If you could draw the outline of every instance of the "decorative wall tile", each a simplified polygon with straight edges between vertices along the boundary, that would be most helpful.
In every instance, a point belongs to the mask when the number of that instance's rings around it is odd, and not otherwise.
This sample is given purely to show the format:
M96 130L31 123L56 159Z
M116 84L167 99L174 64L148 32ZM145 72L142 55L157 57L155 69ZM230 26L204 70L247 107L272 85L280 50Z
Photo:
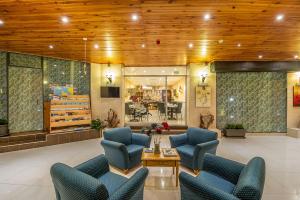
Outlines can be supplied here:
M230 72L226 73L217 73L217 128L223 128L228 123L242 123L248 132L286 132L287 127L286 116L287 109L286 104L287 99L286 92L286 73L282 72Z
M74 65L73 80L73 84L78 90L78 94L89 94L90 92L90 64L86 64L81 62L75 62L74 60Z
M12 66L26 67L35 68L41 68L41 57L37 56L30 55L24 54L13 53L9 53L9 59L10 57L9 65Z
M85 64L81 62L75 61L69 61L57 59L49 58L45 58L44 61L44 94L45 99L48 99L49 95L50 94L51 94L50 86L54 84L59 85L73 84L74 87L78 89L78 94L89 94L90 88L90 66L88 63L85 67Z
M7 119L7 78L6 61L6 53L4 52L0 52L0 119Z
M42 77L42 70L40 69L29 68L19 67L11 67L10 65L9 70L9 126L10 132L18 132L38 130L43 130L43 98L42 94L43 90Z

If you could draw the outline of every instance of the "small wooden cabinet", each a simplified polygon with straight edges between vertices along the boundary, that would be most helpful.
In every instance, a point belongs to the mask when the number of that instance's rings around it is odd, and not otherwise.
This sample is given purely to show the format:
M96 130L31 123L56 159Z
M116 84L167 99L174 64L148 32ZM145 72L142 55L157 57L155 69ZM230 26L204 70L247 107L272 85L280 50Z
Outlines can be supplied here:
M88 95L71 95L67 96L64 96L50 100L50 102L45 102L44 107L45 128L50 132L55 128L59 128L75 126L82 126L91 124L91 118L90 99Z

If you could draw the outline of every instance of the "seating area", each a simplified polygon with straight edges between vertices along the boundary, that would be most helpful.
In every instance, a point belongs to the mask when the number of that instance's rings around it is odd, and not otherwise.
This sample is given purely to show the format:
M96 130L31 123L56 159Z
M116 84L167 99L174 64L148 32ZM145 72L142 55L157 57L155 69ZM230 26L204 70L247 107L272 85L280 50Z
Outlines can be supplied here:
M173 159L167 160L166 154L152 152L145 151L150 148L151 137L143 134L133 133L129 127L111 129L104 132L104 139L100 142L105 151L105 155L98 156L73 168L61 163L54 164L51 168L51 174L56 193L56 199L121 199L143 199L144 182L148 174L147 166L165 166L173 167L173 174L176 165L176 176L178 174L178 164L172 166ZM216 133L208 130L197 128L189 128L186 133L175 136L170 136L171 147L180 154L180 165L191 169L197 176L195 177L185 172L180 172L179 177L181 196L181 200L212 199L242 199L246 200L250 199L257 200L262 198L265 179L265 162L263 158L257 157L250 160L247 165L213 155L216 153L218 142ZM126 176L133 167L139 166L143 162L144 167L138 169L133 176L129 179L111 172L108 165L121 169ZM178 177L176 177L176 187L178 187ZM154 155L150 159L149 153Z
M58 0L8 0L0 2L0 200L212 200L300 200L300 100L300 0L267 0L241 1L217 0L213 1L185 0L105 0L98 1L78 0L69 1Z

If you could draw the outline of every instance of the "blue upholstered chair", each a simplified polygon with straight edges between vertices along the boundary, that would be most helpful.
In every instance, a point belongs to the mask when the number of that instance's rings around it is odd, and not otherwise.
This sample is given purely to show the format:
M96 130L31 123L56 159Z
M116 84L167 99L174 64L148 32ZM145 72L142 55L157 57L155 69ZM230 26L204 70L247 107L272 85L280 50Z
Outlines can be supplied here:
M148 169L142 168L135 173L130 179L124 177L110 172L108 162L104 155L102 155L94 158L73 168L61 163L57 163L52 166L50 171L56 194L56 199L59 200L126 200L143 200L144 183L148 173Z
M181 160L181 164L193 170L196 175L201 168L204 154L207 153L216 154L217 145L220 143L217 139L217 133L210 131L206 129L196 128L188 128L187 132L183 134L172 136L169 137L172 148L176 148L180 156Z
M203 169L197 177L194 177L181 171L179 178L180 182L181 196L182 200L231 200L260 200L262 196L265 178L265 163L263 159L259 157L256 157L250 160L246 165L210 154L205 154L203 165Z
M106 130L104 132L104 140L100 141L105 151L105 155L111 165L123 170L125 174L129 171L128 170L140 164L141 162L141 156L144 148L150 146L151 138L145 134L133 133L129 127L122 128L117 128Z

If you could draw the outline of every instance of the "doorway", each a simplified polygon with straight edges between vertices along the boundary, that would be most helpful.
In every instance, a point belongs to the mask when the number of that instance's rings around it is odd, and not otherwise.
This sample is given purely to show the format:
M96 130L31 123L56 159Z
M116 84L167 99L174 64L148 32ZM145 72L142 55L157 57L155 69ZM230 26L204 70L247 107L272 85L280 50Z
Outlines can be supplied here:
M144 125L148 125L154 123L158 123L167 122L171 125L186 125L186 67L178 66L174 67L125 67L125 91L124 95L125 103L125 125L135 125L139 126Z

